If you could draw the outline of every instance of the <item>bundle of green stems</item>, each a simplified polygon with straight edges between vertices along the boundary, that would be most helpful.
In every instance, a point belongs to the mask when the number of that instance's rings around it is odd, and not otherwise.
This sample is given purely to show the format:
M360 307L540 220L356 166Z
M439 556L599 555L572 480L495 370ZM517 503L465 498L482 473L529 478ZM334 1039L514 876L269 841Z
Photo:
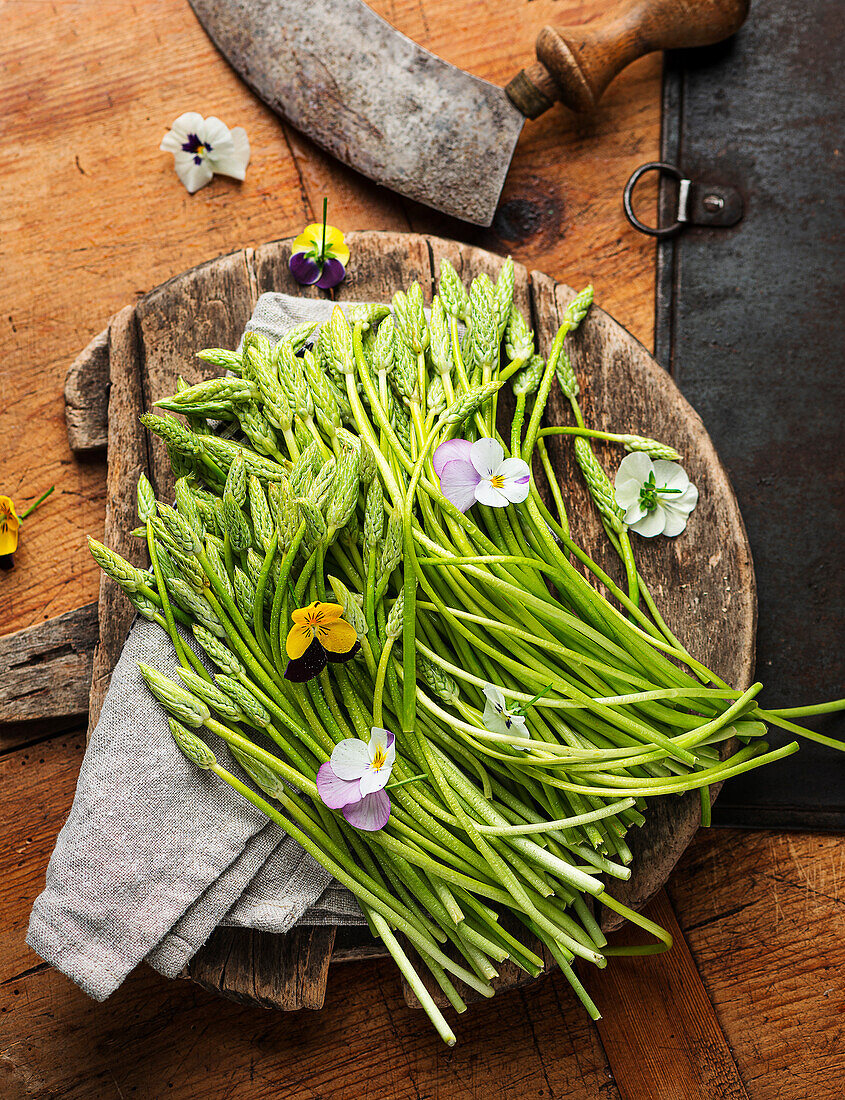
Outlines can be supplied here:
M276 342L248 333L239 353L214 348L199 355L228 374L180 389L158 405L186 419L146 415L145 422L166 444L176 478L176 507L157 502L146 478L139 483L138 509L152 567L141 571L92 539L93 554L142 614L169 632L180 663L180 683L142 665L147 684L169 713L172 734L187 757L234 788L295 839L355 896L373 935L381 939L446 1043L455 1035L418 971L425 967L455 1009L465 1010L459 983L490 997L497 966L507 958L533 976L544 968L537 942L545 945L593 1019L600 1015L573 968L577 959L603 968L611 954L664 951L672 942L665 931L615 900L606 882L631 877L628 829L644 824L649 799L700 789L703 822L709 822L710 785L795 752L797 742L771 751L763 738L767 723L838 746L793 722L795 716L840 709L844 701L790 711L762 711L756 701L760 683L738 692L692 657L665 624L641 575L610 482L588 443L593 436L661 458L678 457L669 445L638 436L598 432L585 426L565 341L590 308L591 287L572 300L546 360L536 354L533 333L513 302L513 266L506 262L496 282L480 275L467 290L446 261L428 317L417 283L386 306L336 307L328 324L295 327ZM388 789L392 808L387 826L373 833L355 829L318 797L315 777L339 741L367 737L375 725L395 733L397 757ZM431 459L438 444L455 437L499 439L506 454L526 460L534 474L525 503L460 512L441 492ZM340 603L361 644L354 661L328 666L305 684L285 679L291 612L314 601ZM627 579L618 585L570 537L565 503L543 440L553 431L575 436L576 457ZM653 933L653 945L610 949L601 928L601 906ZM492 683L526 722L510 734L489 731L483 722L484 688ZM566 429L540 427L552 385L559 385L572 405L575 425ZM497 391L508 381L516 398L512 422L498 434ZM223 768L203 733L225 741L243 773ZM527 936L509 932L505 915L516 915Z

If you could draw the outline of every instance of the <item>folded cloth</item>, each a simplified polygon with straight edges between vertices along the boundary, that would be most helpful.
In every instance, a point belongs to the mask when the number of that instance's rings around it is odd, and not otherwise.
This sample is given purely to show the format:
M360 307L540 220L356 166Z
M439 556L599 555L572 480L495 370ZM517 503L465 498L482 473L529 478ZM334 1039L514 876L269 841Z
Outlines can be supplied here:
M229 786L185 760L170 734L165 712L149 693L137 667L139 659L176 679L177 660L169 638L156 624L137 620L116 666L102 712L83 760L72 808L47 868L45 889L35 902L26 939L31 948L99 1001L109 996L144 958L166 976L175 977L220 924L282 933L297 923L361 924L363 919L353 897L294 841ZM333 306L329 301L266 293L260 297L246 331L261 331L274 341L296 323L327 321ZM223 766L250 782L217 738L213 748Z

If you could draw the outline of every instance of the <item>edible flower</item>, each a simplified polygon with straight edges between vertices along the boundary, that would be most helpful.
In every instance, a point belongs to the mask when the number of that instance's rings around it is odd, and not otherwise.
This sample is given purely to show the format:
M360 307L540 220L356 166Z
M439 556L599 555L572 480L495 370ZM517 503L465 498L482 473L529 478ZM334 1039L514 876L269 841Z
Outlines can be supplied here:
M9 497L0 494L0 568L7 570L13 569L14 563L13 556L17 548L21 523L53 492L55 486L52 486L20 516L17 515L14 503Z
M0 558L8 560L8 565L4 562L4 567L11 568L11 558L17 547L20 524L20 520L16 513L14 503L9 497L0 496Z
M634 452L625 456L618 469L615 480L615 495L617 504L625 511L624 520L631 530L645 537L653 537L658 535L677 536L685 529L689 516L696 506L699 494L695 485L691 484L687 474L678 463L662 460L654 461L644 452Z
M383 728L372 727L369 742L356 738L345 739L334 747L330 760L320 767L316 779L318 794L325 805L332 809L340 809L347 822L356 828L373 833L387 825L391 809L390 799L384 788L389 780L395 760L395 739L393 734Z
M324 198L322 224L316 223L307 226L294 242L289 263L290 270L299 283L305 285L315 285L322 289L329 289L338 285L345 278L345 270L350 258L350 253L341 230L326 224L328 199Z
M482 720L487 730L493 733L523 737L529 737L525 717L517 711L508 709L506 699L501 689L494 685L488 684L482 689L486 700Z
M354 627L342 618L343 608L340 604L315 601L309 605L294 610L291 616L294 624L287 633L286 650L289 661L284 677L293 682L305 682L320 674L330 661L336 663L349 661L359 649L358 636Z
M491 438L482 438L473 443L460 439L453 439L440 444L433 455L433 463L444 496L462 512L466 512L475 502L494 507L505 507L511 503L521 503L527 498L530 486L530 468L523 459L505 457L501 443Z
M210 182L214 174L224 175L243 181L251 152L246 132L241 126L230 130L222 121L214 116L206 118L196 112L185 112L177 118L161 143L160 150L173 153L176 174L191 195Z

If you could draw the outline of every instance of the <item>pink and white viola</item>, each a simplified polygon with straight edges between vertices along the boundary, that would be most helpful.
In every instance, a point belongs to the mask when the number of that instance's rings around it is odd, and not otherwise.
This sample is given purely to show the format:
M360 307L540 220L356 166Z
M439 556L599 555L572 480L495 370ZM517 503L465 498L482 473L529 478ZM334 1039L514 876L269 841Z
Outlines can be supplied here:
M369 743L357 738L345 739L336 745L329 760L320 767L316 779L318 794L325 805L332 809L340 809L348 823L363 831L377 831L387 824L391 809L390 799L384 789L389 780L395 760L395 739L393 734L382 728L372 727Z
M511 503L522 503L530 492L530 470L527 462L517 458L506 458L501 443L491 438L483 438L473 442L454 438L441 444L434 453L433 462L443 495L462 512L466 512L475 502L494 507L505 507Z

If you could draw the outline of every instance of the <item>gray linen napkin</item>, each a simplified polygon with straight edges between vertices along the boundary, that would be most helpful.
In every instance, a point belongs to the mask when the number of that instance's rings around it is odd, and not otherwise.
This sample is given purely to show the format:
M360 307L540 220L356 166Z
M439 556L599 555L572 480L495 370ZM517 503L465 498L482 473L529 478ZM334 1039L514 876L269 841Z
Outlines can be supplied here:
M177 663L169 638L158 626L139 619L133 626L115 670L103 710L84 757L72 808L47 868L45 889L35 902L27 936L29 947L98 1000L104 1000L144 958L164 975L174 978L220 924L284 933L296 923L364 923L354 899L295 842L225 784L185 760L171 738L164 711L147 690L136 665L140 659L175 679ZM329 301L296 298L274 292L260 297L246 331L261 331L274 340L292 326L307 321L326 322L334 305ZM222 765L248 781L220 740L215 738L213 747Z

